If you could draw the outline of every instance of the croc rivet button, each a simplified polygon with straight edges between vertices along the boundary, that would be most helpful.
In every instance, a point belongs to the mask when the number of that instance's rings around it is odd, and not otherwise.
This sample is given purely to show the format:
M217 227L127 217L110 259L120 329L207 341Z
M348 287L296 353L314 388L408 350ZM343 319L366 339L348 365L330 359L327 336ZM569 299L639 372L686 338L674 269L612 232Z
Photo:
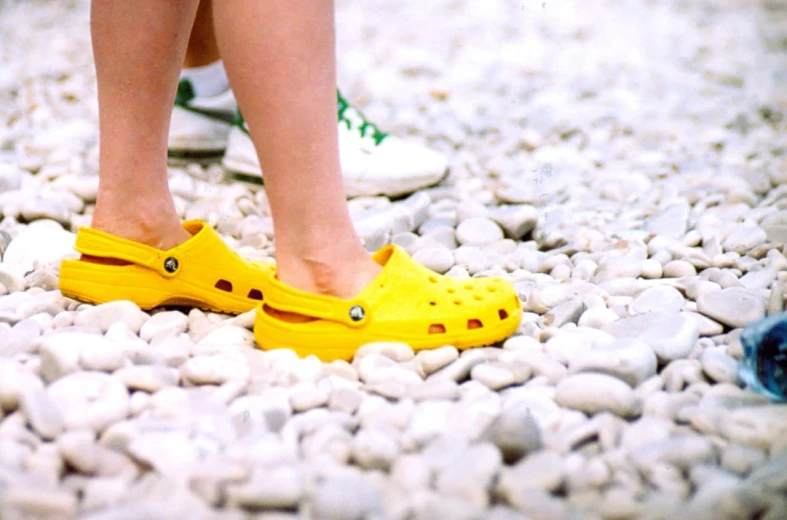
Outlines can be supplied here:
M365 310L359 305L353 305L349 311L349 316L351 320L355 322L359 322L363 320L365 316Z
M164 262L164 269L170 274L174 273L178 270L179 264L178 260L173 257L167 257Z

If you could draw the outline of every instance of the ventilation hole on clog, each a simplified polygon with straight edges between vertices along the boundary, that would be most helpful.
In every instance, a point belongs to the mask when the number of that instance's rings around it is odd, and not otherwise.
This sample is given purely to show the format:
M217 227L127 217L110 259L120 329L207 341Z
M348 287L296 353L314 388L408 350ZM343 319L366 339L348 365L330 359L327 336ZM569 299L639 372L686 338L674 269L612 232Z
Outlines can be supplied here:
M436 306L436 302L434 301L430 301L429 304L431 306Z
M442 324L433 324L429 326L429 334L442 334L446 333L446 329L444 325Z
M262 300L263 296L261 291L257 289L251 289L249 292L247 297L250 299L257 300Z
M439 281L437 277L433 275L429 275L428 280L432 283L438 283L438 281Z
M504 320L508 318L508 312L504 309L499 309L498 313L500 320Z
M460 305L462 304L462 300L460 299L454 299L453 302L455 305Z
M469 330L481 328L483 327L483 325L481 321L477 319L471 319L467 321L467 329Z
M465 290L472 290L473 288L472 284L465 284L464 287Z
M474 294L473 297L474 299L478 301L482 301L484 297L478 294Z
M456 291L453 287L450 287L446 289L449 294L453 294L457 292Z
M487 291L492 293L497 292L497 287L491 286L487 286Z
M228 292L232 292L233 288L232 283L226 280L223 280L223 279L216 282L215 287L216 288L223 291Z

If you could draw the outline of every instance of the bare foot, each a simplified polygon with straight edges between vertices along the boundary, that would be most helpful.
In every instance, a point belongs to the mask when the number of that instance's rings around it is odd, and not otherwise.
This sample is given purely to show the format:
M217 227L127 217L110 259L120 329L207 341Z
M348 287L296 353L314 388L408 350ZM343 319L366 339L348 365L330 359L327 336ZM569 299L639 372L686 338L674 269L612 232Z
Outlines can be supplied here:
M308 292L337 297L343 299L349 299L357 295L372 282L383 268L373 260L361 246L353 257L337 261L332 261L309 259L280 259L277 263L277 276L280 281L292 287ZM264 310L274 318L292 323L302 323L314 321L314 318L298 314L279 311L265 305Z
M346 299L352 298L361 292L379 274L382 269L360 245L356 250L349 252L338 247L334 249L341 257L332 257L335 253L330 255L295 258L280 258L277 263L278 276L279 280L290 286L304 291Z
M130 215L124 215L119 211L105 212L97 208L91 223L92 227L110 234L162 250L168 250L188 240L191 236L181 225L180 220L174 212L165 211L159 212L149 208L144 211L134 212Z

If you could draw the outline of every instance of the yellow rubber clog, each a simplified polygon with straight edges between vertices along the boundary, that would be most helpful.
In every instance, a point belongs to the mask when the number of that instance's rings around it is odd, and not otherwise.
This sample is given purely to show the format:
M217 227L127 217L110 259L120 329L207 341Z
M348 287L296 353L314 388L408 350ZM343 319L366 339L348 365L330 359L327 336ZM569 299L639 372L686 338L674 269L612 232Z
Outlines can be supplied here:
M143 309L169 305L192 306L223 313L238 314L254 309L263 299L262 284L275 269L273 264L245 260L229 248L209 225L200 221L183 222L184 229L192 235L190 239L174 248L164 251L90 228L81 228L76 236L76 250L84 255L112 262L102 263L85 260L64 260L61 265L59 287L63 295L78 300L97 304L115 300L131 300Z
M418 351L452 344L460 349L494 344L513 334L521 322L522 306L510 282L497 278L480 278L460 280L439 275L415 262L399 247L391 245L380 250L372 257L384 269L357 297L347 300L304 292L290 287L277 280L274 272L269 273L266 288L265 300L258 309L253 330L260 349L290 348L302 356L313 354L324 361L340 359L349 360L361 345L377 341L395 341L407 343ZM299 320L286 320L271 310L301 315Z

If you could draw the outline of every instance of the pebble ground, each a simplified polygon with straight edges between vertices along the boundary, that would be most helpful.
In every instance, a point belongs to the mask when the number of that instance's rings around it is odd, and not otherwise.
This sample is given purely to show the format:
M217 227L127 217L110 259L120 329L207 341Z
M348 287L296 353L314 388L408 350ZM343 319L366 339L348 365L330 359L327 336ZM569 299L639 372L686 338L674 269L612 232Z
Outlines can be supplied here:
M392 241L434 270L457 277L499 275L515 283L526 314L518 334L497 347L459 353L452 346L416 354L402 344L369 344L349 363L300 359L286 351L264 353L253 346L251 314L234 317L185 309L163 309L148 314L127 301L91 307L65 298L56 290L59 260L73 255L74 231L89 223L97 188L97 116L86 1L0 1L0 473L0 519L20 519L406 519L635 518L781 519L787 507L787 406L771 404L743 387L737 373L742 326L784 309L787 230L787 3L774 0L627 1L529 0L338 1L339 76L343 92L375 122L396 135L420 140L451 156L451 174L443 184L398 201L375 197L351 200L352 218L370 250ZM170 183L182 218L205 218L239 253L259 259L275 255L264 188L232 178L218 164L173 166Z

